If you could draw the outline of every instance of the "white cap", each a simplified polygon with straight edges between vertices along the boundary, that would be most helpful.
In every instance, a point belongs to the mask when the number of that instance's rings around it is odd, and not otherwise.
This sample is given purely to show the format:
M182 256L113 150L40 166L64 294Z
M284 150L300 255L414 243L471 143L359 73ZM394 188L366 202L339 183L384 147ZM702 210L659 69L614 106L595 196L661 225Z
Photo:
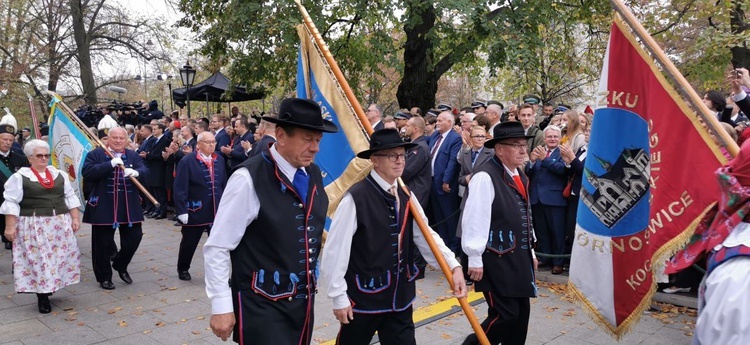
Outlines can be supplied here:
M116 121L108 114L102 118L98 124L97 128L98 130L107 129L118 127L118 125Z
M6 113L0 120L0 125L4 124L13 126L16 130L18 129L18 125L16 119L7 107L4 108L4 109Z

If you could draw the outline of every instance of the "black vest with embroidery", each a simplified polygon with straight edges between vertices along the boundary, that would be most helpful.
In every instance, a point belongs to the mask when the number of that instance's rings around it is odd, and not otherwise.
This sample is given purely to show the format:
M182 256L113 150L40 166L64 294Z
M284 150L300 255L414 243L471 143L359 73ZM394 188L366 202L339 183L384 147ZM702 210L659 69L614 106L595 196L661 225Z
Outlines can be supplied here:
M347 294L352 301L354 310L363 313L378 313L404 310L410 306L415 298L415 279L419 271L414 263L413 218L409 210L409 195L399 188L398 193L399 199L398 214L396 207L396 198L379 186L372 176L368 177L352 186L349 191L356 206L357 228L352 240L351 254L345 278L348 287Z
M485 278L475 284L476 291L492 291L500 296L509 297L536 297L536 290L531 250L533 246L531 208L526 198L519 193L514 182L498 158L495 156L478 167L476 173L482 171L488 173L491 178L495 194L492 206L492 212L488 240L486 249L482 256ZM528 191L528 181L526 176L521 177Z
M319 167L314 164L306 168L310 177L307 201L303 205L292 184L278 168L268 151L247 160L240 165L248 170L260 202L260 208L258 216L247 228L238 246L231 252L233 288L242 291L252 291L271 300L281 300L307 299L314 293L318 269L318 261L328 205L328 199L325 192Z

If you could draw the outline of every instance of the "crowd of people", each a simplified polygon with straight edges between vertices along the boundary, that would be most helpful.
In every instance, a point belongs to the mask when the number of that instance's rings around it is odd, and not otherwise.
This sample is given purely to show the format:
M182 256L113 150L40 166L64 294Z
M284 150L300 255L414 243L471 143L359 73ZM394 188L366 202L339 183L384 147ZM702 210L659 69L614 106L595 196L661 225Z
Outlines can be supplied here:
M142 240L144 219L171 219L182 231L175 271L180 280L191 280L190 266L203 233L209 233L203 249L206 291L212 303L211 330L222 339L253 339L254 343L311 343L319 275L340 326L338 344L369 344L376 331L382 344L415 344L412 312L416 280L424 278L425 265L444 260L452 271L454 296L466 296L468 284L484 294L489 313L481 326L492 344L524 344L529 320L531 298L537 295L535 272L543 268L560 275L566 269L573 238L581 181L593 115L565 105L542 104L538 96L528 95L506 111L502 103L477 101L460 110L444 103L424 113L418 108L400 110L392 116L384 116L381 107L372 103L365 112L373 131L369 148L356 156L372 163L372 172L349 188L333 214L325 246L323 236L329 203L320 168L313 162L323 135L339 131L334 123L324 119L319 105L307 99L288 98L281 102L278 113L249 118L234 107L231 114L192 119L174 112L166 116L152 108L138 123L124 123L114 114L104 114L94 130L103 144L86 155L82 169L84 201L77 198L65 172L49 165L50 147L44 140L26 139L21 152L15 121L0 121L0 179L4 200L2 204L5 249L12 249L16 292L37 294L39 313L50 313L49 295L80 280L80 254L75 236L82 222L91 225L93 274L103 290L115 289L113 272L126 284L134 283L127 269ZM730 98L741 112L727 110L723 100L708 92L705 101L740 139L749 135L741 114L750 112L750 101L741 86L750 84L750 77L744 68L732 82L733 94ZM431 252L426 236L436 241L438 252ZM463 343L478 344L477 336L471 334ZM419 231L418 218L430 227ZM113 238L119 232L119 249Z

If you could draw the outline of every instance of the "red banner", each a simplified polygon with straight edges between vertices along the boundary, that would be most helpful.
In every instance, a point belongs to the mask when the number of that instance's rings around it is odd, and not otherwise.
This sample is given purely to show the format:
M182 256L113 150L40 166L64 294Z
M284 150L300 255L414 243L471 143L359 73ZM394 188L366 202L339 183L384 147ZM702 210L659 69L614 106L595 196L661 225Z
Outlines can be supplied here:
M621 337L634 324L649 305L655 289L654 273L672 253L680 249L693 233L698 221L714 202L718 191L713 172L727 160L703 128L696 114L680 98L630 32L628 27L618 17L613 24L602 71L590 142L586 157L571 263L570 288L600 324L616 338Z

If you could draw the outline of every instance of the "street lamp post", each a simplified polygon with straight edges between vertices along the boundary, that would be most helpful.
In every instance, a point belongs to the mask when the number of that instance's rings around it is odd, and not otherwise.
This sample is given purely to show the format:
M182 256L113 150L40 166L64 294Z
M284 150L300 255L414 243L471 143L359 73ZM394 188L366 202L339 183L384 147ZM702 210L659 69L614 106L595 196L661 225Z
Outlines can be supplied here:
M143 76L144 86L144 91L148 102L149 95L148 97L147 77L148 75L147 60L148 60L144 54L144 72ZM146 43L146 47L147 51L150 50L151 46L154 46L150 38Z
M180 69L180 73L181 79L183 85L186 89L186 95L187 115L189 119L191 115L190 112L190 88L193 84L196 72L196 70L190 65L188 60L185 66Z

